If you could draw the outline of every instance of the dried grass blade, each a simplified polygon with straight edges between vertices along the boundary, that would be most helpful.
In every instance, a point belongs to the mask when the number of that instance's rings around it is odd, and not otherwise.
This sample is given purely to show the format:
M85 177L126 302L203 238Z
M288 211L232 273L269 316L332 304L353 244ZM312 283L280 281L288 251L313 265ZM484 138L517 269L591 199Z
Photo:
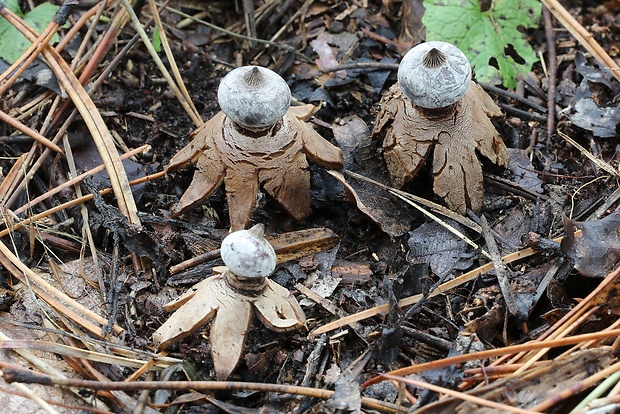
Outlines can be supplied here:
M24 153L16 160L11 169L4 179L0 185L0 203L5 206L8 199L9 199L14 189L19 183L20 176L23 174L24 163L27 157L27 153Z
M66 378L64 374L55 368L51 366L41 358L24 349L17 349L13 351L39 369L54 378ZM94 401L88 401L95 403L98 408L109 410L106 404L99 400L95 396ZM12 339L1 331L0 332L0 341L12 341ZM71 391L77 396L82 399L84 398L80 393L78 388L70 388Z
M141 368L147 361L123 357L115 355L105 354L84 349L77 348L66 345L51 342L34 340L5 340L0 343L0 348L5 349L18 350L16 349L35 350L57 354L109 364L114 364L132 368Z
M86 316L94 320L103 326L107 326L108 322L106 319L71 298L63 292L47 282L24 264L4 243L0 241L0 260L5 268L11 272L13 276L25 284L29 282L33 282L46 292L47 292ZM114 331L120 334L124 331L119 325L114 325Z
M4 112L0 110L0 121L2 121L14 128L27 135L46 147L60 154L64 153L63 152L60 147L44 136L35 130L25 125L19 121L13 118Z
M620 177L620 173L610 165L604 161L596 157L589 151L574 140L569 136L565 134L558 130L558 134L564 139L576 148L587 158L595 164L596 166L617 178Z
M155 50L150 40L128 0L121 0L131 18L134 28L138 33L144 45L145 45L154 61L162 73L168 84L179 101L196 126L202 125L203 121L198 114L194 112L193 105L190 105L188 101L179 89ZM154 17L158 18L157 12Z
M199 113L192 100L188 92L175 60L174 56L170 47L165 30L162 23L156 4L154 0L149 0L154 21L160 36L161 42L173 74L176 80L180 92L190 108L193 114L189 114L193 120L196 119L201 121L197 126L202 125L202 120Z
M71 70L69 66L54 49L48 45L43 50L43 54L47 60L50 67L56 76L60 84L64 87L87 126L105 164L120 211L129 218L130 223L140 225L136 204L130 189L126 173L115 147L112 137L104 121L93 102ZM37 41L33 30L21 19L6 8L1 8L0 13L32 42Z
M542 0L542 2L554 15L560 22L581 44L587 50L604 66L608 69L615 78L620 81L620 68L616 63L598 43L593 37L561 4L556 0Z

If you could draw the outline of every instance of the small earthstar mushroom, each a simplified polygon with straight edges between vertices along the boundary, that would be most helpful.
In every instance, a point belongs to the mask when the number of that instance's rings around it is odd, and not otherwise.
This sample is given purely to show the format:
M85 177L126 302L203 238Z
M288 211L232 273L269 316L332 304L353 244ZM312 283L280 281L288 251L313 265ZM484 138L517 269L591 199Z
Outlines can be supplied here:
M242 355L246 335L250 327L254 311L265 327L277 332L284 332L305 327L305 315L297 301L288 290L267 278L276 268L276 255L272 246L264 238L264 225L258 224L248 230L243 230L231 233L223 240L221 248L221 256L227 267L220 272L200 282L176 300L165 305L164 309L168 311L176 310L153 335L154 343L162 350L190 335L211 319L214 319L210 334L211 352L217 379L226 380L237 365Z
M278 74L266 68L254 66L236 68L222 79L218 92L218 100L222 110L198 129L192 141L173 157L167 171L172 172L192 164L197 164L192 183L172 210L173 215L179 215L208 198L223 182L226 190L231 229L238 230L246 226L256 203L256 197L260 186L271 196L275 198L292 217L299 221L307 218L310 213L310 179L307 158L321 166L332 169L341 169L343 165L342 152L316 132L313 128L298 117L290 105L291 94L287 84Z
M432 41L417 45L408 52L402 60L398 72L398 81L382 100L373 131L373 137L383 137L384 157L393 185L399 188L414 178L420 171L433 149L433 190L451 209L463 214L469 209L477 213L481 209L484 196L482 168L476 151L498 166L507 167L510 157L505 145L492 123L491 118L502 116L499 108L482 88L471 80L471 66L465 55L455 46L445 42Z

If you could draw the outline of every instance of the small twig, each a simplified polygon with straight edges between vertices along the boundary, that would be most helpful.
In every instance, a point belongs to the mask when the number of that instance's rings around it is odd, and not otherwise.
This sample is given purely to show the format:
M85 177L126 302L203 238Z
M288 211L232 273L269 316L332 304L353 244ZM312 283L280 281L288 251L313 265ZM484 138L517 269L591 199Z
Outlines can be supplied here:
M528 410L488 400L480 397L443 387L438 386L427 382L417 380L410 378L406 378L399 376L387 374L383 374L382 378L411 385L418 388L427 389L431 391L443 394L474 404L484 407L503 412L508 412L522 414L538 414L539 411Z
M354 62L352 63L344 64L330 67L323 69L323 72L334 72L342 70L369 69L397 71L400 64L394 63L372 62Z
M577 39L579 43L595 57L603 66L607 68L616 79L620 82L620 68L615 62L596 41L591 34L556 0L542 0L542 2L554 15L567 30Z
M515 251L519 249L519 247L515 245L495 230L491 229L492 234L494 238L498 241L507 249L511 251ZM467 214L473 221L480 225L480 219L472 210L468 209Z
M555 39L550 11L547 7L543 7L543 14L548 56L547 54L548 80L547 103L547 145L550 145L552 136L555 128L555 109L556 89L557 63L555 43Z
M266 237L276 252L278 264L311 254L330 249L338 243L339 239L331 230L323 228L312 228L310 229L295 231ZM216 249L184 261L170 268L170 273L175 274L200 264L220 257L220 249Z
M513 100L531 107L539 112L543 113L548 112L546 108L522 96L510 91L499 88L493 85L484 83L480 83L480 85L485 91L505 97L509 99Z
M498 105L507 112L511 113L515 115L520 118L527 120L532 120L543 123L547 121L547 118L541 115L525 111L511 106L503 103L499 103Z
M172 276L180 272L196 266L205 262L216 259L220 257L220 249L216 249L211 251L206 252L177 264L170 267L169 271Z
M501 177L485 174L484 177L486 181L495 186L522 197L529 199L533 201L542 200L546 201L550 199L550 197L544 194L540 194L527 188L523 187L517 183Z
M606 162L596 157L589 151L569 136L565 134L558 130L558 135L564 139L576 148L587 158L591 161L598 167L615 177L618 178L620 177L620 173L610 165Z
M233 32L200 19L173 8L169 7L166 9L183 17L225 34L229 36L252 42L263 44L293 53L298 58L306 62L311 62L312 60L299 52L292 46L271 41L252 37Z
M325 333L317 340L310 354L307 359L306 364L306 370L302 381L300 386L309 386L316 378L316 373L317 373L323 350L328 342L328 337Z
M480 218L483 234L493 265L498 283L506 304L506 307L513 316L518 316L525 321L526 315L519 315L519 309L516 297L510 285L510 276L512 272L510 270L502 261L500 256L498 247L493 236L489 225L484 215L481 215Z
M95 390L121 390L125 391L160 390L164 389L182 391L249 390L264 392L272 392L302 395L327 400L334 395L335 391L288 385L245 382L210 381L146 381L136 382L114 381L97 381L63 378L56 378L35 372L10 363L0 362L4 380L8 383L31 383L64 388L69 387L85 388ZM404 413L405 411L395 404L389 403L366 397L362 397L362 403L364 407L391 413Z
M412 327L407 324L402 324L401 328L405 334L411 337L417 341L423 342L427 344L435 347L443 351L447 352L451 350L454 346L453 342L446 340L441 338L419 330Z

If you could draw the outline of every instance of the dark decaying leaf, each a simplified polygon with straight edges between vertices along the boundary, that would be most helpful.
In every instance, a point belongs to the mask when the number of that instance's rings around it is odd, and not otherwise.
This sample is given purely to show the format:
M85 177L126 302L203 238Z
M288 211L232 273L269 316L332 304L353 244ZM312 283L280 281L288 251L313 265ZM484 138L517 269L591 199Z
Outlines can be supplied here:
M354 179L339 172L331 171L328 172L344 185L348 193L353 199L360 211L367 216L389 235L396 237L400 236L409 230L413 216L410 210L386 191L373 184ZM375 144L370 137L370 131L362 119L353 115L339 124L333 126L334 138L342 152L346 169L383 184L389 183L389 178L380 157L376 156Z
M602 219L582 222L572 220L566 217L564 219L564 237L561 243L561 250L574 261L576 270L586 277L603 277L614 268L620 259L620 211L618 210ZM577 228L582 233L574 233Z
M589 65L586 56L582 53L578 51L575 55L575 68L584 78L584 80L605 85L615 93L620 92L620 85L614 81L610 71L606 70L601 70L598 64L594 60L593 65Z
M347 368L342 373L336 382L335 387L335 392L326 405L337 412L336 410L342 410L342 412L355 412L359 413L361 409L361 397L359 383L354 372L351 369Z
M399 237L409 230L413 215L407 208L397 201L386 191L372 184L359 181L335 171L328 172L344 185L356 204L358 209L380 227L382 231L394 237Z
M597 137L609 138L615 136L618 123L620 123L620 107L616 105L611 105L607 106L601 103L597 89L603 89L607 88L611 90L613 94L618 94L620 88L617 86L617 82L613 81L609 71L605 70L601 70L598 66L589 65L584 55L578 52L575 57L575 63L577 71L584 77L576 91L569 118L574 124L584 129L591 131Z
M345 168L350 169L355 165L361 166L371 157L370 148L372 144L370 137L370 130L364 121L360 118L356 116L352 116L341 122L332 125L332 130L334 138L343 154Z
M522 187L537 193L543 194L542 181L534 171L534 168L525 150L513 148L508 148L508 152L510 156L509 168L514 175L513 181Z
M468 249L468 244L464 241L458 238L439 224L435 222L421 224L422 225L409 233L409 237L408 243L410 251L408 255L408 260L413 264L428 263L433 273L441 277L447 274L456 268L461 269L468 268L472 263L474 256L464 254ZM454 221L451 225L462 231Z
M569 115L569 119L576 125L584 129L591 131L595 136L605 138L615 137L616 133L616 127L620 121L620 107L616 106L610 106L606 107L600 106L596 103L594 94L592 93L590 84L584 79L576 91L575 100L572 107L573 114Z
M35 83L36 85L44 87L54 92L59 95L63 95L64 93L60 87L57 79L47 64L43 60L37 59L19 76L22 78ZM0 73L4 73L10 66L7 62L0 58Z

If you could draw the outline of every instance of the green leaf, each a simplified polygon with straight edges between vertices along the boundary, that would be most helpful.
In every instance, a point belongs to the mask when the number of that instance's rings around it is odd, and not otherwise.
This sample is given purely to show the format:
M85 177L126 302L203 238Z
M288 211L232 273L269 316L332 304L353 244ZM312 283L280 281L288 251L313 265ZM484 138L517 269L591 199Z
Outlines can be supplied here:
M6 20L0 17L0 57L10 64L14 63L21 55L25 53L32 43L16 29ZM43 32L47 26L52 20L59 7L50 3L44 3L38 6L28 13L24 15L19 6L17 0L4 0L5 6L14 13L21 17L24 21L39 33ZM55 43L61 39L58 35L54 35L50 42Z
M424 0L425 14L422 20L426 27L426 37L428 41L437 40L449 42L459 47L467 56L475 70L476 78L482 82L496 84L502 83L506 88L514 88L518 77L530 71L533 65L538 59L535 52L526 40L523 29L538 27L541 13L541 3L537 0L496 0L482 5L484 11L481 10L481 2L473 0Z
M153 36L152 41L153 47L156 52L159 53L161 52L161 40L159 31L156 28L153 32Z

